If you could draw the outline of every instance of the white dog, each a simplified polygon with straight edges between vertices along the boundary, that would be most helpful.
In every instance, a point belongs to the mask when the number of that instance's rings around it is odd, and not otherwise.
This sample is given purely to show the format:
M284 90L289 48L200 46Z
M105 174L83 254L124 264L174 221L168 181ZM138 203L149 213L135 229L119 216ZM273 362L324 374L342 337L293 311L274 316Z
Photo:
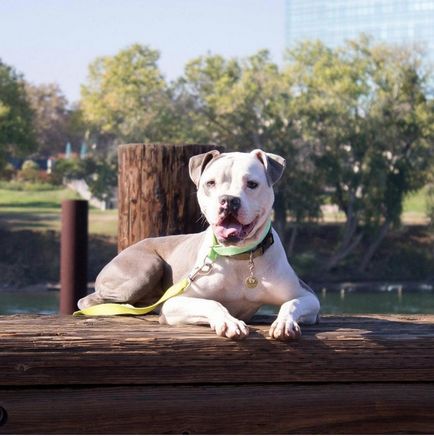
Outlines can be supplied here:
M181 295L170 298L161 307L160 322L170 324L208 324L218 335L240 340L249 334L246 323L262 305L279 305L280 310L269 331L271 337L280 340L296 339L301 333L299 322L310 324L317 322L320 305L317 296L298 279L288 262L279 237L270 225L274 195L272 186L281 177L285 164L283 157L255 150L250 153L222 153L215 151L192 157L189 164L190 175L198 190L198 198L201 210L210 225L207 230L199 234L172 236L146 239L124 250L103 269L96 281L96 292L79 301L80 309L104 302L121 302L135 304L149 303L157 298L163 289L186 276L190 277L189 285Z

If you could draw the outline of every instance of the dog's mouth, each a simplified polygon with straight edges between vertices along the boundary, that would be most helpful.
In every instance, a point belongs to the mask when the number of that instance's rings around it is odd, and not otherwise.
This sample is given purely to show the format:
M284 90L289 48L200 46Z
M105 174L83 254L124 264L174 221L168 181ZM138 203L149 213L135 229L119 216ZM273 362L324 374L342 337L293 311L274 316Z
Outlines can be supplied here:
M213 230L216 237L219 242L224 243L236 243L241 241L245 239L251 232L256 225L257 219L246 225L241 223L234 215L230 213L220 218L218 222L213 225Z

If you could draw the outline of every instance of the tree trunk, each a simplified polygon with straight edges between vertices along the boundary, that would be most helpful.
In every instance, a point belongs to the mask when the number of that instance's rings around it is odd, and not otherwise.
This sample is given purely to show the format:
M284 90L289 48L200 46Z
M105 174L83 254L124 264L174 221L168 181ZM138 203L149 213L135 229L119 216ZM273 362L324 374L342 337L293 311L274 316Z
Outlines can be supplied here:
M118 229L118 250L120 251L144 238L202 231L205 223L201 219L201 214L195 193L196 189L189 176L188 166L189 158L195 155L222 148L210 145L139 144L126 144L118 147L119 173L118 184L119 188L118 199L118 212L119 216Z
M387 234L390 226L390 221L385 221L381 227L376 237L370 245L368 249L364 255L362 260L358 268L358 272L362 272L365 271L373 256L383 240Z
M358 245L360 243L363 236L363 231L356 235L358 224L359 222L357 214L354 209L355 198L355 193L351 193L349 201L346 210L346 221L343 234L339 245L333 254L325 263L323 269L325 271L329 271L337 265L342 260L350 254Z
M287 253L287 257L291 257L294 251L295 243L296 239L298 235L298 230L299 226L298 222L294 222L291 227L290 236L291 237L285 239L285 246Z
M275 194L274 211L274 225L277 232L282 240L285 240L286 228L287 216L285 204L283 195L277 191Z
M358 246L362 239L364 233L360 232L348 245L340 247L331 257L325 264L324 269L325 271L329 271L337 265L341 261L346 257L353 252L354 249Z
M350 254L358 245L360 243L363 236L363 231L356 235L357 228L358 224L358 220L356 215L349 215L347 219L342 239L339 246L331 257L326 261L323 269L326 271L329 271L333 268L342 260Z

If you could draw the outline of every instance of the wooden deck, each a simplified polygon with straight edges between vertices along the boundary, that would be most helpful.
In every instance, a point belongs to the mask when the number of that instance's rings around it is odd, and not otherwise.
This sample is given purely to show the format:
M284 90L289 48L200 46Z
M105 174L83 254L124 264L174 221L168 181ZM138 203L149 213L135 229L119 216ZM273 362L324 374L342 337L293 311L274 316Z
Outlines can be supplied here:
M434 316L380 316L324 317L320 325L304 327L302 339L285 344L267 338L268 325L259 323L252 326L252 333L245 341L237 342L217 337L206 327L176 327L160 326L154 317L83 318L17 315L0 317L0 433L85 433L200 434L341 433L434 433Z

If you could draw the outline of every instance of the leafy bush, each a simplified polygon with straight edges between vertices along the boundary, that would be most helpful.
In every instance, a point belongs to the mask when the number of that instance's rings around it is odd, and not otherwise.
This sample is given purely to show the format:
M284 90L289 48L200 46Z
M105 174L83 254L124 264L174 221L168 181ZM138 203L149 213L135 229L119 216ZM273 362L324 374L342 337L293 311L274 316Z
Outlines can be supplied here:
M51 177L44 171L40 169L37 163L31 160L26 160L23 164L21 170L17 171L16 180L19 182L27 182L39 184L40 183L45 184L45 183L49 184L51 181Z
M6 164L2 170L1 169L0 175L1 179L6 180L11 180L15 176L17 172L13 165L9 163L6 163Z
M62 184L65 179L84 179L88 185L90 190L95 197L101 200L104 200L110 197L113 189L117 183L117 163L115 157L111 159L107 159L95 157L90 157L86 159L60 159L55 162L52 177L52 181L57 184Z
M23 171L24 172L34 170L39 170L38 164L32 160L27 160L22 164L21 171Z
M88 160L88 171L85 179L93 195L100 200L105 200L111 197L113 189L117 184L117 162L115 159L111 160L97 159L93 161Z
M65 178L70 179L79 179L84 178L85 174L85 170L84 165L82 160L75 158L77 159L60 159L55 161L53 169L51 174L53 183L58 184L58 185L62 184Z

